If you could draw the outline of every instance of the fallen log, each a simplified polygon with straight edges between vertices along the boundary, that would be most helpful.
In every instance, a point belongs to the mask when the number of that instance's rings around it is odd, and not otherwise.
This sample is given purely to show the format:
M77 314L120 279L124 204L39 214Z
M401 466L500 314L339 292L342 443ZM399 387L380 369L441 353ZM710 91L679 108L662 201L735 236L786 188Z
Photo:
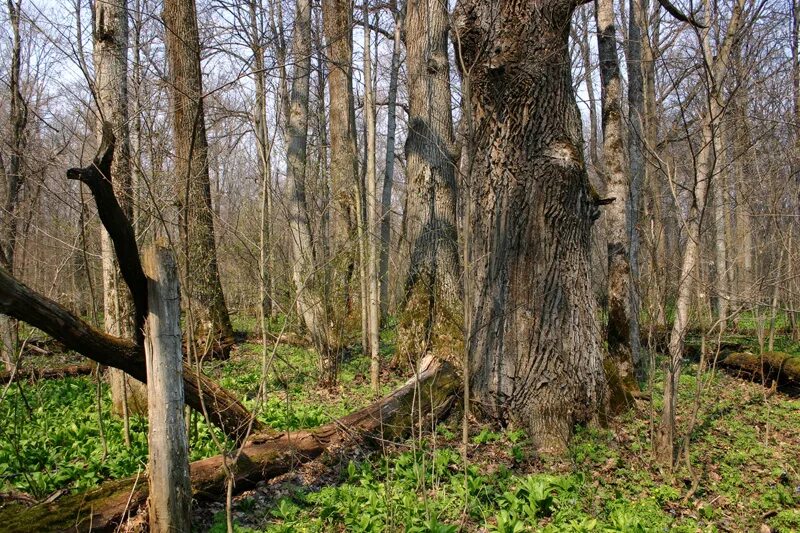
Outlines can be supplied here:
M101 364L119 369L136 379L146 383L146 368L143 346L131 340L109 335L89 325L58 303L35 292L14 278L0 266L0 312L36 327L64 344L67 348ZM222 429L227 435L236 440L245 432L251 417L249 411L230 393L189 365L184 363L183 379L186 404L202 413L204 405L212 423ZM256 429L261 427L256 423Z
M767 352L761 355L745 352L737 352L730 355L719 363L721 367L732 373L753 381L761 381L767 386L771 386L774 382L778 388L800 389L800 357L782 352Z
M429 358L424 360L417 375L396 391L361 410L314 430L286 432L274 434L257 434L246 443L236 463L231 466L235 476L235 492L253 487L258 481L266 480L287 472L297 465L317 458L327 451L352 443L374 444L386 440L394 440L405 437L420 419L438 419L446 413L455 399L461 383L456 371L450 364ZM0 524L9 533L36 531L113 531L130 516L134 516L147 501L148 492L147 481L141 476L106 483L94 490L65 497L53 503L44 503L28 508L16 503L0 511ZM226 478L222 455L193 462L190 466L193 499L203 501L224 499Z
M0 384L5 384L12 380L19 381L25 380L32 381L43 379L55 379L67 377L74 377L88 375L92 373L96 365L88 363L84 364L67 365L53 368L19 368L14 372L4 372L0 373Z

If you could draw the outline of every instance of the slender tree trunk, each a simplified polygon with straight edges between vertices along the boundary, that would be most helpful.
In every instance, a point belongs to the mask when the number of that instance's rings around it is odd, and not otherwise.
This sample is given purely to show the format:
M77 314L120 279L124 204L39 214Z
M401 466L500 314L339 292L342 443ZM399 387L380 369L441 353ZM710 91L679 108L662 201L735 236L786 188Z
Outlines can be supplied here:
M669 194L664 191L663 181L659 175L659 169L653 164L645 162L644 168L645 175L644 182L648 194L647 203L650 217L647 221L650 244L650 271L648 287L649 300L655 314L653 318L656 325L663 328L667 327L667 299L670 288L670 271L666 266L670 224L667 223L667 207ZM643 29L641 38L642 50L643 90L644 97L643 104L644 145L645 152L657 150L659 116L656 89L655 64L660 38L660 22L657 5L653 18L648 12L648 0L642 0Z
M634 291L630 266L631 213L629 171L625 141L626 132L622 114L622 91L616 40L613 0L597 0L596 4L602 97L603 140L604 168L607 187L606 195L614 200L605 210L607 226L608 294L608 323L607 328L608 360L605 366L606 375L610 388L610 401L612 410L624 409L631 404L631 391L638 389L635 373L634 361L639 359L638 318L634 313L633 295Z
M98 133L102 132L104 122L110 122L116 139L110 177L113 181L115 193L125 216L132 222L133 216L131 157L129 129L127 80L128 70L127 50L128 44L128 16L127 1L96 0L94 7L94 55L95 75L94 86L100 113ZM105 228L101 228L101 246L104 323L106 332L116 336L133 337L139 333L133 331L132 300L129 292L120 279L112 242ZM147 414L147 393L145 385L131 378L118 369L109 369L108 374L111 387L114 414L126 417L130 414Z
M297 296L297 305L302 318L311 336L314 347L318 351L322 381L330 385L336 380L336 353L331 348L324 303L318 294L312 233L306 198L306 169L311 57L311 6L309 0L297 0L292 45L292 54L294 67L288 126L288 169L286 189L290 230L292 235L292 274Z
M631 334L638 349L632 352L633 362L637 369L639 376L643 376L643 358L639 344L640 332L639 324L641 295L640 284L640 230L639 226L642 190L646 179L645 158L644 119L645 115L644 98L644 82L642 58L642 41L644 32L646 15L645 0L629 0L629 17L627 57L628 91L628 121L629 125L628 152L630 171L629 223L630 241L630 248L629 252L632 287L631 296L633 319L631 323Z
M517 2L481 0L461 0L455 11L463 68L470 69L471 105L476 135L474 208L472 212L470 249L476 290L470 343L473 407L487 418L524 427L542 450L564 450L574 424L597 421L604 410L606 385L595 298L590 279L590 231L597 216L599 199L589 183L582 152L581 122L572 86L568 45L569 25L575 4L559 0L546 0L521 11Z
M669 359L665 378L664 401L660 424L654 443L656 456L660 462L670 468L674 466L675 455L674 451L677 398L685 335L688 327L691 300L694 293L694 277L700 259L701 243L701 233L710 187L716 173L717 163L716 149L718 145L719 126L724 108L720 88L733 44L742 22L742 13L745 0L736 0L725 36L716 53L712 54L709 28L702 30L702 46L706 67L705 78L708 107L702 117L701 144L695 168L692 202L686 226L687 237L682 260L681 276L678 283L678 294L675 306L675 319L669 341ZM711 22L710 2L706 0L707 27Z
M382 188L380 234L380 260L379 267L381 312L384 319L389 315L389 288L390 284L389 269L389 254L391 246L391 206L394 175L396 120L397 94L400 64L402 16L395 5L394 12L394 36L388 95L387 118L387 132L385 166Z
M714 139L714 151L717 162L715 168L717 169L713 191L713 201L715 264L715 276L714 283L716 295L716 317L720 322L720 327L724 329L728 321L730 291L727 241L727 220L729 215L728 210L726 170L723 169L723 163L724 149L723 145L725 122L720 120Z
M271 230L271 225L273 201L272 196L272 164L271 160L272 142L270 138L267 120L266 87L266 74L264 58L263 31L259 22L259 14L263 9L259 0L250 0L248 4L250 19L250 45L254 60L253 69L256 96L253 121L258 150L261 174L261 219L259 236L260 252L261 311L266 318L272 317L274 300L272 273L270 266L273 262L273 252Z
M183 290L192 305L195 316L199 317L194 338L203 345L208 339L212 348L225 354L233 340L233 333L218 270L211 195L208 148L205 124L199 38L195 2L191 0L165 0L162 18L165 26L165 38L172 103L172 121L175 150L175 172L179 185L179 226L186 272L186 285Z
M21 0L8 0L7 4L13 35L12 40L11 63L8 75L11 95L9 105L10 139L10 155L7 162L0 157L0 173L3 177L2 208L0 219L0 266L13 275L15 264L15 255L19 225L18 210L21 193L25 182L24 158L27 141L25 129L27 124L28 108L21 90L20 74L22 59L22 51L20 29L20 20ZM10 372L16 365L18 341L18 322L7 315L0 315L0 360Z
M429 352L458 364L463 354L463 306L461 296L460 260L457 241L456 210L456 158L451 110L450 74L448 52L448 13L446 4L432 0L409 0L406 7L405 38L407 57L409 112L408 133L405 146L407 189L407 234L411 247L410 265L405 280L405 294L403 308L399 318L398 356L413 363Z
M364 21L364 70L365 92L364 103L366 134L366 172L365 176L366 188L366 221L368 253L367 271L368 281L368 313L369 341L371 364L371 386L373 393L378 393L380 388L380 373L379 342L380 330L378 269L379 247L377 230L378 214L376 158L376 111L372 83L371 32L369 26L369 1L364 0L363 9Z
M597 112L593 73L594 69L591 59L590 30L589 26L590 20L586 10L581 10L581 19L582 33L576 41L579 46L584 70L585 84L587 93L590 129L589 132L589 153L591 163L597 173L602 172L602 163L599 156L598 147L598 129Z

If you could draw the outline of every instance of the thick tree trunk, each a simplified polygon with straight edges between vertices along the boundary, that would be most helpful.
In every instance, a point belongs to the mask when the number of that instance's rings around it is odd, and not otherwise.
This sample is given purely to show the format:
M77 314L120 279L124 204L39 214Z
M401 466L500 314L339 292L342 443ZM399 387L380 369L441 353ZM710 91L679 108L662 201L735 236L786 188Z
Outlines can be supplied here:
M355 246L357 229L356 199L358 174L358 161L354 98L353 91L353 42L352 38L353 16L353 4L351 0L322 0L323 23L326 43L327 83L330 101L330 172L331 192L333 199L331 257L330 266L333 283L331 288L334 328L338 335L349 323L354 307L353 275L358 251Z
M614 200L605 210L607 226L608 293L608 319L607 332L608 360L605 366L606 374L610 389L610 402L612 410L616 411L624 409L631 404L631 392L637 390L634 361L639 359L638 317L635 312L634 296L635 290L631 274L630 255L631 218L629 169L626 151L626 133L622 113L622 90L616 39L615 18L612 0L596 0L596 13L601 77L604 169L607 187L606 195Z
M175 153L175 174L178 181L180 221L179 225L186 276L186 283L183 290L190 303L195 322L194 338L199 346L209 346L225 355L233 339L233 332L228 313L218 270L209 173L208 148L205 124L199 38L195 4L194 0L165 0L162 17L165 25L165 39L169 71Z
M362 410L314 430L288 432L271 435L255 435L245 446L236 464L232 466L235 476L235 490L241 491L295 468L299 464L315 459L327 451L364 440L367 444L374 445L405 437L418 422L436 421L448 411L460 387L460 379L451 365L430 358L423 361L415 377L398 390ZM107 483L87 493L68 496L56 501L25 509L19 506L11 506L0 511L0 522L9 533L19 533L31 531L84 531L90 528L97 531L114 531L123 520L142 507L148 497L147 482L130 478ZM191 463L190 468L193 497L197 500L221 500L225 493L226 473L221 455Z
M476 290L470 348L474 406L485 416L498 422L525 427L540 449L564 450L575 423L597 421L604 410L606 385L596 307L590 279L590 230L598 214L599 199L589 184L582 152L581 123L572 86L568 48L569 27L574 4L560 0L526 3L462 0L456 9L456 23L464 67L470 70L471 106L476 126L476 152L474 172L478 177L471 222L473 239L470 244Z
M407 58L409 109L408 134L405 146L407 187L407 237L411 245L410 265L405 280L403 307L399 317L398 356L413 363L429 352L453 361L460 361L463 353L463 314L456 218L456 158L451 108L450 74L448 52L448 37L449 23L446 3L427 0L409 0L406 6L405 39Z

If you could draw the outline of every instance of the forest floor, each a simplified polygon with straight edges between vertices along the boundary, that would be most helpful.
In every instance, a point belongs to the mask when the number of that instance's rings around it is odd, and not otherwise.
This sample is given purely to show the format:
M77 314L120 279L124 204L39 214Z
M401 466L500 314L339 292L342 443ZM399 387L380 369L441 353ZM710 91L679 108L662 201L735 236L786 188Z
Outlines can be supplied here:
M622 532L677 531L800 531L800 399L718 372L697 373L697 364L686 362L680 382L679 422L684 436L679 470L668 476L652 461L650 437L661 402L661 374L654 375L652 401L643 401L602 429L581 428L570 444L566 456L557 458L536 455L523 431L498 431L471 423L466 470L462 452L460 413L402 443L386 444L381 450L347 449L308 464L236 497L232 508L237 531L436 531L618 531ZM91 376L14 384L2 389L0 408L0 498L39 501L66 491L86 490L102 481L141 473L146 463L146 421L132 418L130 445L125 445L122 421L110 415L110 397L106 386ZM261 420L278 430L316 427L366 405L373 398L368 387L369 360L356 352L343 364L339 386L333 390L317 388L314 355L301 347L278 345L269 379L270 398L259 410ZM205 370L254 408L262 359L261 345L244 342L237 346L230 360L210 363ZM191 459L215 455L228 444L200 420L191 421ZM193 520L198 531L225 532L225 512L223 504L205 504L196 510ZM389 392L405 379L401 374L384 373L384 392ZM383 354L388 360L393 349L392 332L385 332ZM26 359L26 364L53 364L53 357ZM60 363L76 362L74 358L58 355Z

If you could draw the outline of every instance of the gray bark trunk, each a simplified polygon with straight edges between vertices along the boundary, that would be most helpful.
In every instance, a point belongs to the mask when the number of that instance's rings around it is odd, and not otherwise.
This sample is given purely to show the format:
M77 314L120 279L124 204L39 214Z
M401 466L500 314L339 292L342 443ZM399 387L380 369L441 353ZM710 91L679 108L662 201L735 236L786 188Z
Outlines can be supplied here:
M590 234L593 220L598 216L597 196L590 186L582 154L581 122L572 87L568 46L569 25L574 5L560 0L545 0L532 9L518 9L519 3L463 0L456 7L456 24L465 68L470 69L471 105L476 131L475 182L470 247L475 293L470 343L473 405L485 416L500 422L525 427L541 450L564 450L575 423L596 421L604 409L606 385L596 307L590 279Z
M380 386L379 378L380 374L379 343L380 329L378 267L379 254L378 227L377 179L376 164L376 111L372 83L371 32L369 26L369 2L364 0L363 13L365 22L364 29L364 70L365 92L364 100L366 148L366 224L368 249L367 266L368 288L368 318L369 342L371 365L370 370L372 392L378 394Z
M116 140L110 178L113 182L116 196L125 216L132 222L133 216L131 158L129 127L127 78L128 70L127 50L128 44L128 10L126 1L96 0L94 7L94 58L95 74L94 87L100 111L98 134L102 131L103 122L111 123ZM129 292L121 282L112 242L106 230L101 228L101 256L102 266L104 325L106 332L118 336L135 337L132 313L133 303ZM147 391L144 385L117 369L108 369L108 376L112 395L113 411L120 416L131 414L147 414Z
M631 276L630 257L631 216L629 168L626 156L626 135L621 106L622 90L616 39L613 0L596 0L596 13L601 77L604 170L606 182L606 195L614 200L605 210L607 235L608 285L608 314L607 339L609 360L605 368L610 390L610 402L613 410L620 410L631 404L630 392L638 388L635 375L634 363L639 357L638 318L635 313L633 299L634 289Z
M335 327L338 332L344 328L348 318L353 312L353 279L357 250L353 245L357 232L357 220L356 201L358 174L358 162L353 84L353 45L352 41L353 5L351 0L324 0L322 4L328 74L327 79L330 102L330 171L331 193L334 200L331 220L332 234L331 253L333 260L330 264L333 274L332 305L336 310L334 319L336 323Z
M190 531L190 511L192 494L189 476L188 444L183 422L183 410L184 402L180 296L176 258L169 249L156 246L144 252L143 267L148 279L148 315L146 325L145 353L147 370L149 426L148 434L149 452L148 474L149 482L149 517L150 531L158 533L176 531Z
M308 0L297 0L292 46L292 52L294 67L288 123L288 169L286 189L290 229L292 237L292 274L295 287L297 304L301 317L311 336L314 346L320 356L320 367L323 382L332 383L336 378L335 354L331 349L324 303L318 295L312 234L306 198L306 169L311 57L311 6Z
M702 118L701 145L695 170L692 202L686 226L687 238L682 260L681 276L678 283L678 293L675 305L675 319L670 336L669 349L670 358L668 362L664 388L664 405L661 415L661 421L654 442L656 455L661 463L672 469L675 460L674 447L676 427L675 423L678 389L683 353L684 338L688 327L691 300L694 292L694 279L700 256L701 234L710 186L714 178L717 166L716 154L718 130L724 108L721 92L721 85L727 66L733 44L742 23L742 14L745 0L736 0L724 39L716 54L712 53L710 42L710 28L702 31L702 46L706 67L705 78L708 106ZM706 1L707 17L706 23L710 26L711 17L710 6Z
M271 156L272 146L267 121L266 86L266 75L264 58L263 31L259 22L259 13L262 9L259 0L250 0L248 5L250 18L250 45L254 60L253 69L256 96L253 120L261 172L261 220L259 236L260 251L259 264L261 287L261 311L266 319L272 316L275 296L274 282L272 274L274 265L271 229L271 223L273 206L272 187L272 165Z

